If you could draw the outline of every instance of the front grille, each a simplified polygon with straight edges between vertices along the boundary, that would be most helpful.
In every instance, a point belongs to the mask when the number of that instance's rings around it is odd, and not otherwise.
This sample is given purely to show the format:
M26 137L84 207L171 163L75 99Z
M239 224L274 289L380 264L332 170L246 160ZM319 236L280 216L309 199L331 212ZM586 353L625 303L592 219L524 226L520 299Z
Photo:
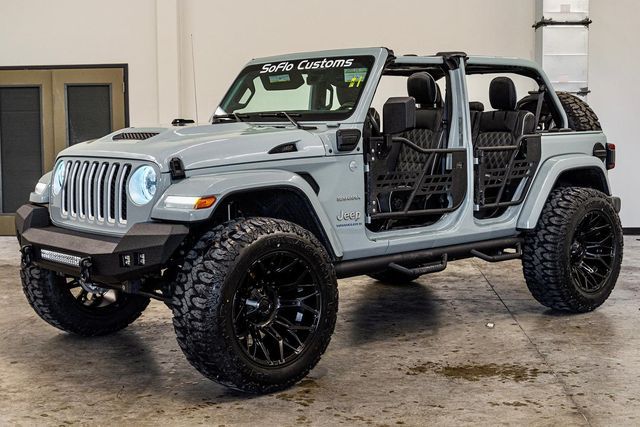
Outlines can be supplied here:
M70 220L82 220L86 222L127 224L127 202L126 183L132 168L131 164L116 162L80 160L68 160L65 165L66 170L65 179L61 192L61 204L60 209L62 218Z

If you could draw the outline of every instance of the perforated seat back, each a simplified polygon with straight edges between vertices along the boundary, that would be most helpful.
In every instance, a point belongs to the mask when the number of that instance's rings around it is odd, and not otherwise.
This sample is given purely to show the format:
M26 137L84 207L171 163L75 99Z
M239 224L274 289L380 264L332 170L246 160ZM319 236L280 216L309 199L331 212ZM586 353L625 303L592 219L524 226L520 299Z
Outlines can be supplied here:
M416 100L416 127L400 135L424 149L442 147L444 136L444 130L442 124L442 117L443 113L442 98L439 88L431 75L425 72L419 72L410 76L407 81L407 93ZM417 172L423 170L428 155L420 153L404 145L399 145L395 165L395 170L403 172Z

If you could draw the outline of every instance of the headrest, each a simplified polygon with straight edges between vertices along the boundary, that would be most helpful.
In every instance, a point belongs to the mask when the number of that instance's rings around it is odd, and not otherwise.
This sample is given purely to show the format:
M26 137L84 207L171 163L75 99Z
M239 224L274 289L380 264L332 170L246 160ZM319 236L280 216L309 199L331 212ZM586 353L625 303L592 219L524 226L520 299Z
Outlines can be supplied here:
M336 91L337 99L341 105L350 104L354 106L359 93L359 89L355 86L351 88L347 86L337 86Z
M417 104L421 104L421 107L434 106L438 106L441 102L441 98L439 89L433 77L428 72L417 72L408 77L407 84L407 89L408 95L414 98Z
M475 101L471 101L473 102L469 102L469 107L470 111L484 112L484 104L481 102Z
M490 82L489 97L492 108L499 110L515 111L516 109L517 97L515 85L511 79L507 77L496 77Z

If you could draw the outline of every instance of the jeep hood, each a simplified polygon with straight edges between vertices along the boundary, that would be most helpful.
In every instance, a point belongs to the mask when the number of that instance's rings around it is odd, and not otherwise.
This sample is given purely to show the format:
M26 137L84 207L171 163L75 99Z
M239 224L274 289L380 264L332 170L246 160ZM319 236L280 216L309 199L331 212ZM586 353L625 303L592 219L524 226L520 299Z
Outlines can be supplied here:
M164 173L169 171L169 161L176 157L182 160L185 170L191 170L219 166L306 157L325 156L325 146L319 136L309 131L298 129L289 125L255 125L248 123L225 123L199 126L162 128L164 127L134 128L122 129L99 139L77 144L62 151L59 156L94 157L146 160L156 163ZM268 152L277 146L288 143L295 144L297 151L274 154Z

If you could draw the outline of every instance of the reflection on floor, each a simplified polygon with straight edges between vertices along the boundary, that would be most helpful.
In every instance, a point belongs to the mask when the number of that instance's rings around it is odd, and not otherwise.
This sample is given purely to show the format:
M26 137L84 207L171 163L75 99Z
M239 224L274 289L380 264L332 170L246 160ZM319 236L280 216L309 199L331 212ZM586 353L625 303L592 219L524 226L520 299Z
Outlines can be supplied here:
M87 340L64 334L46 325L31 310L19 289L17 244L13 238L0 238L0 285L4 291L0 294L0 424L38 424L59 425L67 423L151 424L298 425L406 425L478 423L619 425L640 423L640 312L640 242L629 236L625 241L625 262L618 285L609 301L594 313L570 316L554 313L537 304L527 293L518 260L492 265L475 259L451 263L447 271L423 277L409 286L386 286L365 276L341 281L339 320L332 343L317 368L302 383L288 391L260 397L236 394L201 377L185 360L175 341L168 308L154 301L139 321L115 336Z

